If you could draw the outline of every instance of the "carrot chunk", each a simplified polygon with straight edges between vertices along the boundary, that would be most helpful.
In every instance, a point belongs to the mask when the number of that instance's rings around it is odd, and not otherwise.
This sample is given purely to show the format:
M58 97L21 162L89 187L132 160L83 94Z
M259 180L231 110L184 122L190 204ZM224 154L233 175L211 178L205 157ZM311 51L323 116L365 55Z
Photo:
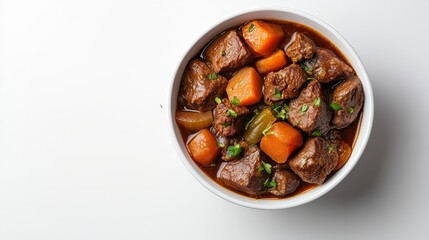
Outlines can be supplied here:
M261 150L267 154L271 158L278 163L282 163L286 162L290 155L298 148L303 144L303 138L300 132L289 124L284 122L277 122L272 125L272 127L264 132L265 136L261 138L260 146Z
M188 144L188 149L190 154L194 161L199 163L204 166L207 166L211 164L215 161L220 149L217 144L215 136L206 128L197 133Z
M247 106L258 103L262 96L262 80L260 76L256 70L252 67L245 67L241 69L230 79L226 89L229 101L233 101L235 96L239 101L239 106Z
M256 68L260 74L265 74L271 72L276 71L286 66L287 62L285 54L281 49L279 49L269 56L258 60L255 63Z
M243 37L253 52L260 56L267 56L271 54L277 47L279 43L284 37L284 33L281 27L275 24L262 21L255 20L248 23L242 27L242 33Z

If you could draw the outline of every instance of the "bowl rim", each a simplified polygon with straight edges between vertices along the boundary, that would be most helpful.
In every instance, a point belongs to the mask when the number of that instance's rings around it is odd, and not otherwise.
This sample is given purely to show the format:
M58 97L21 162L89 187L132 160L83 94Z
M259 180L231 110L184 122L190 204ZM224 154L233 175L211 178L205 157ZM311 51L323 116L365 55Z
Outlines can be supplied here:
M182 162L188 170L198 181L202 185L217 196L240 206L257 209L283 209L298 206L312 201L322 196L331 190L341 182L349 173L354 167L360 159L364 151L369 140L373 124L374 114L374 101L372 87L366 70L361 60L355 51L345 38L332 27L324 21L304 11L288 7L257 7L253 8L249 8L234 12L221 18L204 28L183 51L175 67L170 80L167 97L168 121L170 136L176 151ZM280 14L293 14L308 20L317 24L335 37L336 40L342 43L343 47L336 46L347 58L349 62L354 61L353 68L357 68L361 69L359 76L363 84L365 97L364 111L355 141L352 154L344 167L342 168L326 182L319 186L310 190L292 197L280 199L257 199L244 196L225 188L206 176L204 180L201 174L205 175L192 160L189 156L186 156L179 142L182 138L175 122L175 116L177 97L173 98L175 88L177 75L180 74L180 80L183 72L178 73L185 59L194 46L217 27L238 17L253 14L263 13L264 12L277 12ZM317 31L326 36L326 34L322 33L313 26L307 26ZM360 141L360 147L356 150L356 143ZM365 126L362 125L365 119ZM329 40L333 41L330 37Z

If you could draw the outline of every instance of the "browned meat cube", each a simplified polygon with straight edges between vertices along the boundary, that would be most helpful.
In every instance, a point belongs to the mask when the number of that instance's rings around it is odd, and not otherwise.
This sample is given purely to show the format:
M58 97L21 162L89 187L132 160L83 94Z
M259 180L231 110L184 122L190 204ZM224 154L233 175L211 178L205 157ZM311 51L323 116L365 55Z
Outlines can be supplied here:
M364 100L364 95L363 88L361 82L357 76L355 76L343 82L342 82L335 87L332 96L332 102L338 104L340 109L334 112L334 116L332 120L333 125L337 128L342 128L346 127L356 119L359 113L362 108Z
M332 114L327 105L325 99L322 89L321 84L315 80L311 80L307 85L301 92L298 98L293 99L290 101L288 114L289 118L288 119L291 124L299 128L309 135L318 136L325 133L330 129L329 124Z
M293 173L289 171L285 170L277 170L274 174L273 179L276 183L276 188L269 188L268 191L270 193L277 196L284 196L288 194L293 193L299 185L300 183L299 177L298 177Z
M338 162L338 153L334 150L332 146L321 137L316 137L308 139L304 146L289 162L289 164L293 172L299 176L302 180L309 183L322 184L326 178L332 171L336 166Z
M186 107L186 108L201 111L207 111L212 110L216 106L215 97L220 97L224 94L228 81L220 75L213 72L204 62L199 59L193 59L187 66L184 72L182 79L178 97L179 103Z
M292 35L292 40L291 38L292 43L285 49L286 53L287 56L295 63L301 61L305 59L310 59L312 58L315 51L316 47L313 41L302 33L296 32Z
M260 151L256 145L252 145L244 152L244 156L242 158L228 162L226 164L224 168L220 170L219 179L221 181L226 185L238 190L246 193L252 196L258 195L261 191L264 181L270 176L264 171L258 171L258 168L261 166L262 162Z
M243 125L245 122L247 114L249 114L249 110L245 107L241 107L233 105L227 98L224 98L221 103L217 105L214 111L214 124L217 131L224 136L229 137L233 136L239 133L243 130Z
M229 30L214 40L207 48L203 54L204 57L208 62L212 69L216 72L221 72L226 71L235 70L249 63L253 60L252 54L238 34L236 30Z
M265 103L270 105L274 101L276 101L298 97L299 91L307 80L305 72L296 64L292 64L276 72L272 72L268 74L265 78L264 83L264 91L263 89L264 99Z
M339 58L331 51L327 49L320 48L316 50L316 51L312 59L306 60L301 63L301 65L308 74L316 79L322 83L327 83L333 81L347 78L353 74L353 69L349 66L343 61Z

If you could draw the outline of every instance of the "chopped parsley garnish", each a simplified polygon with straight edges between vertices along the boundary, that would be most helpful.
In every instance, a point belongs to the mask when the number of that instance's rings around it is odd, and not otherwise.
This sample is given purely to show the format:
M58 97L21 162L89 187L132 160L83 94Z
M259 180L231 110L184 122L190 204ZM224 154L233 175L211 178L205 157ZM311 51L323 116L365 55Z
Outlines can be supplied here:
M271 174L271 171L272 165L268 163L266 163L263 161L261 161L261 166L259 166L258 171L259 172L261 172L265 170L267 173Z
M227 122L220 125L224 125L222 126L227 127L231 126L231 122Z
M284 120L288 118L287 112L286 111L284 107L276 116L276 117L281 119Z
M275 88L275 92L274 96L277 98L280 98L281 97L281 93L278 88Z
M305 78L309 81L314 79L316 78L309 77Z
M300 111L304 114L308 109L308 105L305 104L301 106Z
M353 107L349 107L348 110L348 111L350 114L354 112L354 108Z
M218 77L216 73L215 72L211 74L207 74L206 77L206 79L211 80L217 80Z
M252 23L253 24L250 24L248 31L251 32L255 29L256 26Z
M242 150L239 144L237 143L233 144L235 145L228 146L227 151L227 157L236 157L240 154Z
M256 110L255 112L254 110L254 113L251 119L247 122L245 126L245 130L246 130L250 127L249 126L251 123L259 113L260 112Z
M217 141L217 143L218 147L223 148L225 146L224 143Z
M314 130L316 131L313 131L311 135L314 136L318 137L322 136L321 132L318 130Z
M341 110L342 108L338 103L332 102L330 105L331 109L333 109L335 111Z
M222 57L225 57L226 55L226 51L224 49L222 52Z
M245 83L245 80L241 80L238 85L241 86Z
M277 188L277 184L275 180L271 180L268 178L267 178L264 183L264 187L271 188L277 189L275 188Z
M238 116L236 112L234 110L230 109L227 110L227 111L229 115L230 115L235 118Z
M231 102L233 105L238 106L240 103L239 99L235 96L234 96Z
M307 74L312 74L313 69L307 65L303 63L301 63L300 66Z
M332 143L329 147L328 152L331 153L332 153L333 149L334 151L334 146Z
M268 136L269 135L274 133L268 131L272 128L272 123L270 123L262 132L264 136Z
M215 97L215 101L218 105L219 104L223 101L218 97Z
M217 164L213 163L208 166L210 167L215 167L216 165Z
M300 161L300 166L301 168L304 167L305 163L306 165L307 159L308 158L303 157L305 158L301 158Z
M313 101L315 102L313 102L315 106L319 106L320 104L320 97L318 97Z
M279 113L281 109L281 106L276 104L273 104L272 103L271 108L274 112Z
M288 105L286 104L283 105L283 108L281 105L273 104L272 103L271 108L276 114L276 118L278 118L284 120L288 118L287 112L289 109Z

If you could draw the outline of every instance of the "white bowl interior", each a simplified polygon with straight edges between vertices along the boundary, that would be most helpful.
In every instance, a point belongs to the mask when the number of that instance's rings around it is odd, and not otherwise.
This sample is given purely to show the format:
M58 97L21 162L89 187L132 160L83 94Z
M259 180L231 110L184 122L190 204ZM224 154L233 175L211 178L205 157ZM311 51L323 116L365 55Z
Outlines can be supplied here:
M197 38L195 42L189 46L174 72L172 82L170 86L168 106L169 112L169 123L174 145L181 159L187 168L198 181L209 190L219 196L229 201L242 206L260 209L279 209L291 207L303 204L313 200L323 195L337 185L352 169L358 161L364 150L369 138L372 126L374 109L372 88L364 67L356 53L344 38L331 27L319 19L311 15L294 9L284 8L277 8L275 9L256 9L246 10L232 15L221 20L212 26L208 27L206 32ZM178 92L182 75L187 63L215 36L228 28L253 19L275 19L286 20L300 23L309 26L326 37L338 47L351 64L363 85L365 96L363 115L357 139L356 138L352 154L345 166L338 171L323 184L313 189L295 196L283 199L256 199L250 198L240 195L222 187L205 175L191 159L183 142L178 128L174 118L176 109Z

